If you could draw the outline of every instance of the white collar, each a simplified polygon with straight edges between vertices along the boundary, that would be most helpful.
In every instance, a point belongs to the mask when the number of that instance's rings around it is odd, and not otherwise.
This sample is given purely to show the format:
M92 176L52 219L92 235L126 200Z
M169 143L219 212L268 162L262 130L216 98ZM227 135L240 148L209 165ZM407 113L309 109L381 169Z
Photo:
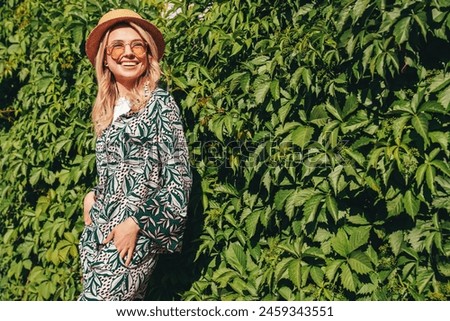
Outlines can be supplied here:
M126 113L131 110L131 105L130 101L126 98L125 97L121 97L116 101L116 105L114 107L114 112L113 121L114 121L120 116Z

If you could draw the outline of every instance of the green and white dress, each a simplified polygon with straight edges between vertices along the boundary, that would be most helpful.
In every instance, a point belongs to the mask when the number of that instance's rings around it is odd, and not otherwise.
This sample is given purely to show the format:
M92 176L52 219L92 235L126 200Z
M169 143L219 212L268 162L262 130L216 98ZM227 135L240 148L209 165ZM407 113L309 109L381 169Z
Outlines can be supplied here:
M92 224L85 227L80 239L79 247L83 278L83 290L78 300L132 300L141 299L145 293L147 281L156 264L159 253L168 253L180 251L186 218L188 201L192 181L188 160L188 151L178 107L172 97L165 90L157 89L152 94L145 107L137 112L130 111L118 117L98 138L96 144L96 157L98 177L98 184L95 188L95 202L90 212ZM112 241L104 245L102 243L112 229L131 216L140 227L137 243L130 266L125 265Z

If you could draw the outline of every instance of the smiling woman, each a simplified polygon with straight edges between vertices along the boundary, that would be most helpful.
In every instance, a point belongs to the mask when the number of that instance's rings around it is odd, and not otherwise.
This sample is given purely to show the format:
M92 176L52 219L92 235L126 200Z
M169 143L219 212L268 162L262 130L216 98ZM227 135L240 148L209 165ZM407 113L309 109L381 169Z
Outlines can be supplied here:
M119 8L104 15L88 37L86 44L86 52L95 69L99 88L92 114L95 131L97 135L96 154L98 185L84 197L84 215L85 227L80 240L80 250L83 278L83 290L78 300L130 300L141 299L145 293L147 282L155 266L159 253L180 251L186 216L188 199L191 186L191 175L188 163L188 153L182 124L178 108L170 94L156 87L161 74L159 64L164 51L164 41L159 29L132 11Z

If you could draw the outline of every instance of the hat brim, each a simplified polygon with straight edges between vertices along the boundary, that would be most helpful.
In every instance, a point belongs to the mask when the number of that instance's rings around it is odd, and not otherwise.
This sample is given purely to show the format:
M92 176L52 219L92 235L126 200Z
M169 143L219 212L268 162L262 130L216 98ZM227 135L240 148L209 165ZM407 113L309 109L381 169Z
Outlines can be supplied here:
M164 39L162 34L156 26L149 22L145 20L140 18L130 17L117 17L109 20L96 26L91 32L88 37L86 42L85 47L86 54L91 63L95 66L95 61L97 53L99 49L100 42L107 30L117 24L122 23L132 22L138 25L148 32L153 39L156 45L158 52L158 61L160 61L163 56L165 48L165 44Z

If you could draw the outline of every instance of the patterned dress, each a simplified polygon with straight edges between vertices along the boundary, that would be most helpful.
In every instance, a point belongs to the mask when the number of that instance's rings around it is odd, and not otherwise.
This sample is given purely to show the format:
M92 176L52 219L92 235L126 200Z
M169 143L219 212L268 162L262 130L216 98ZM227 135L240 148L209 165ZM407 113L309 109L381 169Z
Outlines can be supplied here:
M168 253L180 251L187 211L188 198L192 182L188 159L188 151L178 108L172 97L164 90L158 89L153 92L146 106L137 112L130 111L120 116L107 128L96 141L96 159L99 182L95 189L95 202L90 212L92 224L85 227L80 239L79 247L83 278L83 290L78 300L131 300L142 299L145 293L147 281L156 264L159 253ZM102 244L112 229L131 216L140 227L136 247L130 265L126 267L113 242Z

